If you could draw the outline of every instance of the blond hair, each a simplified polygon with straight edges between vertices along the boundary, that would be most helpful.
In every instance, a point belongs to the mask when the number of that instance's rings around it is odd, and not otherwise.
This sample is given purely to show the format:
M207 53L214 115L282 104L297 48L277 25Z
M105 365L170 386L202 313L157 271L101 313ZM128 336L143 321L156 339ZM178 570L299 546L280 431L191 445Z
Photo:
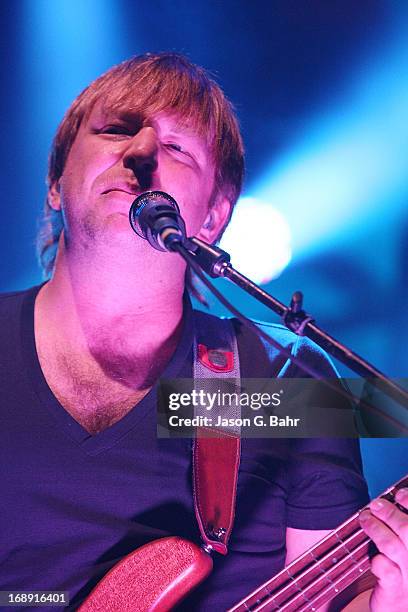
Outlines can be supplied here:
M74 101L66 113L57 130L50 153L47 180L48 188L62 176L68 155L83 120L87 119L97 102L102 103L103 110L130 110L152 115L164 110L176 113L182 123L187 123L208 141L215 165L215 193L221 192L231 201L231 213L241 190L244 172L243 145L238 123L232 106L221 89L204 69L195 65L182 55L173 53L162 53L137 56L114 66L90 84ZM59 237L63 228L62 213L53 209L46 199L37 242L39 260L45 276L50 276L54 266Z

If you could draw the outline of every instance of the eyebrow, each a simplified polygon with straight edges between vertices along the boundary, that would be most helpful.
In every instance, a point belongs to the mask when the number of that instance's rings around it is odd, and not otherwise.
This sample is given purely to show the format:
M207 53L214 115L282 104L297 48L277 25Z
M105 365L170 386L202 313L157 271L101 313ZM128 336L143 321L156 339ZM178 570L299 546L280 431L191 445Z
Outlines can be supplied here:
M146 121L154 127L160 128L160 124L158 120L154 118L144 116L143 112L126 108L109 108L103 109L102 107L99 120L108 121L114 117L124 122L141 125ZM211 148L209 142L205 136L200 134L198 130L188 121L184 122L181 118L179 122L176 118L173 125L168 129L167 136L182 137L187 137L193 139L199 144L208 152Z
M201 136L195 130L187 128L186 129L182 127L178 129L178 128L174 127L167 131L168 136L183 137L187 137L193 139L197 141L197 143L204 145L202 146L207 146L207 141Z
M141 111L134 111L122 109L106 108L108 109L102 109L99 118L104 121L114 118L127 122L138 123L142 124L144 119Z
M169 127L167 131L169 135L182 136L187 136L206 142L205 138L202 137L194 126L188 123L183 123L181 119L180 123L176 121L171 127ZM159 122L154 119L150 119L151 122L154 128L155 126L160 127Z

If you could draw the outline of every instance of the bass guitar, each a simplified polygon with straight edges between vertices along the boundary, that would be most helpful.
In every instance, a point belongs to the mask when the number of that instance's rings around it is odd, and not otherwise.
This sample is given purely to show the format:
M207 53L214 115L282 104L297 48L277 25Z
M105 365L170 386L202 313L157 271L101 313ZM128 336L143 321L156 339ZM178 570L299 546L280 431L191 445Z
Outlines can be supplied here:
M80 612L165 612L171 610L208 576L212 568L212 557L196 544L178 537L167 537L150 543L129 554L109 571L79 608ZM272 578L260 586L232 608L228 612L267 612L277 610L288 612L313 612L337 596L358 579L369 573L370 559L376 551L375 546L361 528L358 519L361 510L292 562ZM398 489L408 486L408 475L380 495L395 504L395 494Z

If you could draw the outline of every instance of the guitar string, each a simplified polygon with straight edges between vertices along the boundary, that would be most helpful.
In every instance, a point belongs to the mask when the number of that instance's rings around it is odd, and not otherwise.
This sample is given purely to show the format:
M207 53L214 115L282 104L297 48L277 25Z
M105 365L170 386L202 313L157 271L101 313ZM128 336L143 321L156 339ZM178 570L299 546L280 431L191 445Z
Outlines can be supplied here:
M322 576L308 585L305 590L315 589L309 598L308 606L304 607L301 601L298 608L296 600L300 598L295 594L281 606L281 610L289 610L288 606L295 604L297 607L291 609L296 610L311 610L315 609L316 602L322 598L322 594L330 594L328 601L333 597L332 592L336 596L357 578L355 577L363 574L369 566L369 558L368 554L364 554L357 563L351 565L347 565L348 558L344 558L339 564L340 567L344 562L344 566L340 574L334 578L333 584L327 583ZM323 580L323 583L319 589L317 588ZM323 604L320 602L319 607Z
M297 587L298 593L290 592L293 583L290 583L283 588L282 591L274 594L275 599L287 589L288 589L284 600L280 606L279 610L286 610L288 607L297 602L302 594L302 599L307 599L307 605L305 609L312 609L316 599L319 599L321 593L317 589L320 584L323 588L326 582L327 587L326 591L330 591L333 587L327 580L325 575L318 576L302 588ZM359 559L357 564L354 560L352 565L348 564L349 556L344 557L337 563L330 568L329 573L339 569L342 572L334 577L334 588L336 596L342 590L347 587L349 583L345 583L340 590L337 585L352 572L358 570L357 575L361 574L360 568L361 564L369 561L368 554L363 554ZM355 548L354 552L364 552L369 542L368 538ZM265 599L260 606L255 608L256 611L264 610L269 601ZM307 570L304 576L314 568L314 567ZM311 590L313 591L308 597L307 592ZM304 605L300 601L299 605ZM275 606L278 602L274 601Z
M248 607L246 602L259 594L263 598L254 601L254 604L259 603L267 597L269 599L276 598L281 594L290 586L297 582L303 577L307 576L315 567L315 565L311 568L304 570L304 566L296 570L295 576L291 575L287 568L285 568L256 591L252 593L244 600L240 602L240 605L245 605L245 609L250 610L254 608ZM335 563L329 571L334 568L338 568L342 562L349 560L347 554L350 554L345 545L345 543L349 544L352 539L364 534L363 530L359 528L357 520L358 513L350 519L331 534L327 542L330 547L323 551L319 564L320 565L329 558L332 554L341 549L346 550L346 555L339 561ZM292 581L273 594L269 590L277 579L281 577L286 572ZM338 531L345 527L352 527L357 526L357 530L352 531L344 540L338 539ZM316 579L303 588L308 588L310 585L323 579L323 574ZM357 546L360 544L365 545L369 544L370 539L366 536L362 543L358 542ZM308 553L316 550L323 543L319 542ZM334 535L339 541L334 546L331 541ZM282 608L275 600L273 603L280 606L277 610ZM261 591L268 594L261 595ZM303 560L307 560L307 554ZM235 608L237 612L241 608ZM289 603L285 600L284 604ZM297 585L297 588L302 588ZM325 573L327 572L321 568Z
M292 594L291 598L277 607L274 601L275 609L285 612L289 612L316 611L325 603L333 599L332 587L329 584L325 589L316 591L306 604L304 601L299 601L300 597L300 593ZM369 569L369 563L370 561L368 556L363 556L357 569L355 565L348 567L349 571L343 571L342 575L338 576L336 582L339 586L336 595L346 588L359 576ZM250 608L251 612L265 612L271 610L269 606L270 600L266 599L258 606ZM319 587L319 579L308 586ZM340 583L345 580L345 584Z
M338 593L342 591L355 581L358 577L363 575L370 567L370 560L369 556L362 557L358 566L354 565L350 567L350 572L346 572L343 576L340 576L338 582L340 582L346 578L346 582L338 589ZM329 587L317 593L312 603L317 607L313 610L319 609L323 605L333 599L333 595L330 591ZM312 609L309 607L296 608L296 612L305 612ZM291 612L295 612L294 608ZM289 612L289 610L285 611Z

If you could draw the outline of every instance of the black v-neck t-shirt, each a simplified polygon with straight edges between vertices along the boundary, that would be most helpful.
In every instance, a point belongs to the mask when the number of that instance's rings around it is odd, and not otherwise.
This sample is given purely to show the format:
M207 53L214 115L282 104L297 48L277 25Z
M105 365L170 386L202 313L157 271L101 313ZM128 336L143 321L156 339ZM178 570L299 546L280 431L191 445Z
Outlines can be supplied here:
M108 570L129 552L157 538L175 535L199 542L191 489L191 441L187 439L156 439L156 391L155 387L121 420L93 437L65 411L51 392L40 368L34 339L34 303L39 286L29 290L0 296L0 590L29 591L35 590L70 591L71 609L76 608ZM242 455L238 484L236 518L228 555L214 557L214 573L181 605L184 610L213 611L226 610L283 567L285 555L285 532L287 527L310 530L334 528L367 502L367 489L362 473L358 441L350 439L248 439L242 441ZM242 377L296 376L296 368L276 351L267 351L257 337L236 323ZM190 304L186 302L183 330L179 344L163 375L167 378L192 377L193 315ZM299 339L279 325L269 325L270 333L281 343L293 348L296 338L296 353L328 376L332 372L331 365L322 351L306 340Z

